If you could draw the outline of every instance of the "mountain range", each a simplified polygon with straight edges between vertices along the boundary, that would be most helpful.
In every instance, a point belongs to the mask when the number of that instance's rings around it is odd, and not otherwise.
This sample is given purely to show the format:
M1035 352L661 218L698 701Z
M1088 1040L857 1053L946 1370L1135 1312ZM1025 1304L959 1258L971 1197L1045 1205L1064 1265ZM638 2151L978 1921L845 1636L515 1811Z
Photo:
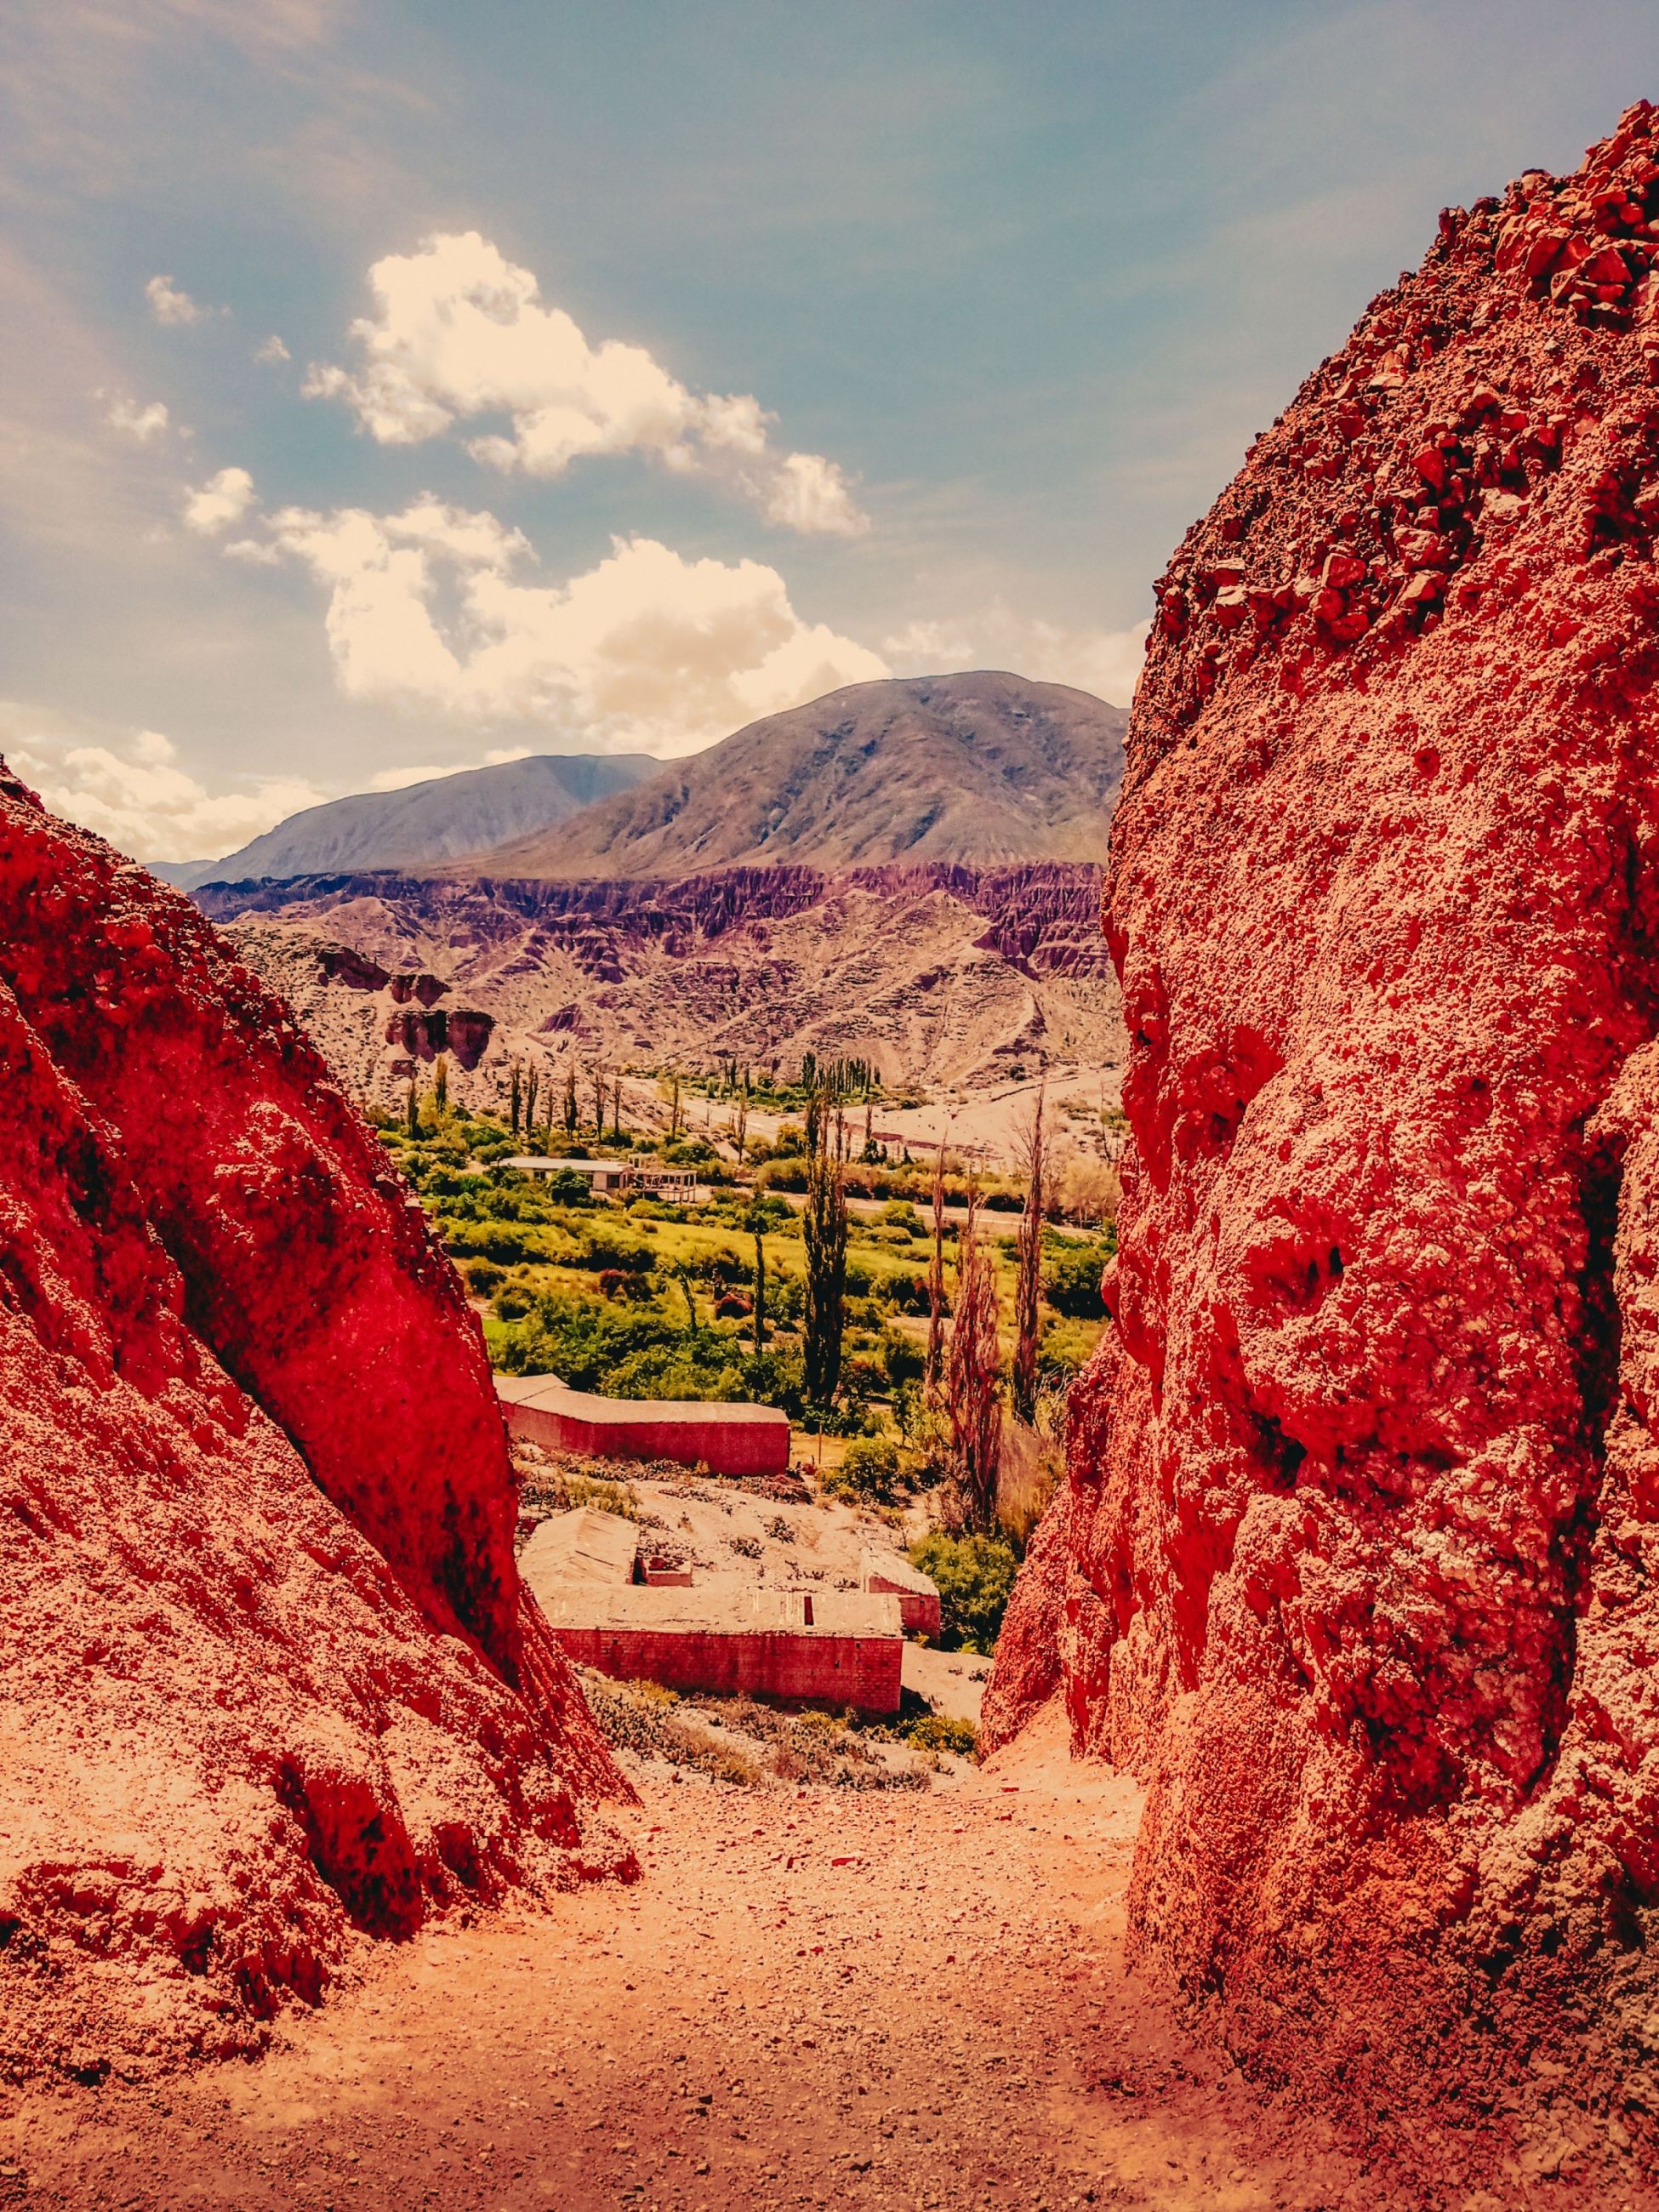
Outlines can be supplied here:
M1127 711L1069 687L981 672L860 684L750 725L700 755L665 765L647 755L544 756L446 776L390 793L357 794L300 812L226 859L156 868L181 888L377 871L468 872L520 878L665 879L731 866L801 864L825 869L941 861L984 867L1034 860L1097 859L1121 776Z
M349 795L298 812L234 854L219 860L154 866L151 872L190 891L210 881L240 882L289 878L313 872L440 865L551 827L659 771L661 764L653 756L635 754L537 756L441 776L392 791Z
M560 1078L572 1063L695 1067L733 1059L793 1074L805 1057L866 1059L891 1083L994 1087L1018 1068L1118 1066L1123 1042L1117 987L1098 927L1099 865L1123 769L1124 711L1071 688L982 672L860 684L751 725L684 762L530 760L310 811L216 866L191 888L208 914L233 930L247 960L283 993L354 1091L395 1101L410 1074L447 1053L459 1096L498 1103L519 1061ZM629 781L579 807L580 775Z
M752 724L703 753L671 765L624 793L477 860L475 869L518 878L662 879L726 867L799 863L827 870L939 860L984 867L1030 860L1097 860L1122 773L1127 712L1067 686L1032 682L1002 672L860 684Z

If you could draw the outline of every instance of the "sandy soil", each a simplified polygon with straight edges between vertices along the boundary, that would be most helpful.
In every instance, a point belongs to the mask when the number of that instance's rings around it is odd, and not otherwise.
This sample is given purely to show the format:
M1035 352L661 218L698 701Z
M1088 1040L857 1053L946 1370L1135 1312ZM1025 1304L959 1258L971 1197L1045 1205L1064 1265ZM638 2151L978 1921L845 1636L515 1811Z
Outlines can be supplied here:
M635 1828L645 1877L633 1890L595 1890L433 1932L367 1958L362 1983L286 2027L264 2060L161 2085L11 2095L0 2121L0 2203L93 2212L200 2206L274 2212L586 2212L586 2208L989 2207L1373 2208L1387 2200L1194 2043L1121 1964L1122 1894L1139 1806L1131 1785L1102 1769L1066 1764L1054 1725L952 1788L921 1795L759 1794L644 1768Z
M1003 1085L981 1091L945 1091L925 1104L912 1109L882 1103L874 1109L877 1136L905 1145L924 1165L943 1135L952 1146L978 1148L984 1165L997 1172L1013 1168L1018 1141L1040 1088L1047 1089L1055 1138L1076 1141L1083 1150L1097 1149L1097 1115L1101 1106L1116 1107L1120 1101L1122 1070L1118 1066L1088 1064L1049 1068L1043 1079ZM725 1103L697 1100L687 1120L696 1133L718 1139L731 1126L731 1109ZM756 1107L748 1115L748 1133L772 1141L786 1121L799 1121L799 1113L775 1113ZM858 1106L851 1115L855 1132L862 1131L862 1109ZM1080 1109L1074 1115L1060 1110L1063 1102Z

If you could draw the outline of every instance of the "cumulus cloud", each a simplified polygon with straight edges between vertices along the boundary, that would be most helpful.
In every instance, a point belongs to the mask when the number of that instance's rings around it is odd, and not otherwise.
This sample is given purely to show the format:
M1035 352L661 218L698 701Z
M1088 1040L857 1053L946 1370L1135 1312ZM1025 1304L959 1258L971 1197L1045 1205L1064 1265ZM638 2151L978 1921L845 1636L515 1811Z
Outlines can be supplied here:
M281 337L274 333L270 336L256 349L254 357L258 362L278 363L289 362L291 358L290 351Z
M913 622L884 641L884 649L899 674L935 674L974 668L1000 667L1035 680L1066 684L1122 706L1130 704L1143 662L1148 622L1115 631L1065 626L995 606L969 617Z
M417 444L465 422L505 416L511 428L473 437L467 449L484 465L544 477L558 475L578 458L644 452L677 472L710 475L734 487L781 526L807 532L854 536L868 526L841 468L821 455L775 453L769 441L770 418L750 395L695 395L642 348L611 338L592 344L566 311L542 303L535 275L510 263L480 234L434 234L414 254L386 256L368 272L375 312L351 325L361 358L356 369L313 363L304 387L308 395L339 398L353 408L361 426L382 444Z
M117 397L106 410L106 420L110 426L132 437L141 443L148 443L166 432L169 421L168 410L164 403L155 401L142 407L130 398Z
M204 536L215 536L241 520L256 499L251 474L243 468L232 466L220 470L200 487L186 490L183 507L185 523L190 530Z
M154 319L165 325L186 326L205 321L222 311L199 304L183 288L176 286L171 276L157 275L149 279L143 289Z
M140 731L102 743L82 743L56 718L0 703L0 741L11 764L55 811L143 861L179 861L215 858L236 848L296 811L321 803L322 795L301 781L282 778L244 780L241 789L214 793L179 766L177 748L160 732Z
M616 539L607 559L562 584L528 581L529 542L487 513L467 513L425 497L398 514L379 517L362 509L281 511L270 520L272 542L307 565L329 593L325 625L339 688L350 697L439 707L479 721L534 716L598 748L693 752L758 715L799 703L839 685L887 674L886 663L862 645L799 617L777 571L755 561L687 560L653 538Z

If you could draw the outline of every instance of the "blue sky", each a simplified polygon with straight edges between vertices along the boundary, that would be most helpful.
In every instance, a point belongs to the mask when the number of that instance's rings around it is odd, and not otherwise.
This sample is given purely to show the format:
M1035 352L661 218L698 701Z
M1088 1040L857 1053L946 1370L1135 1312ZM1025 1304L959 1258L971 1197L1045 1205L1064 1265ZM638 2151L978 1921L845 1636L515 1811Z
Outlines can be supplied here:
M1659 15L1650 6L1206 0L1152 7L940 0L20 0L0 28L0 289L8 331L0 389L0 740L57 801L148 858L219 853L310 798L526 750L692 749L769 707L865 675L994 664L1128 696L1152 575L1301 378L1432 235L1435 216L1535 164L1565 168L1659 76Z

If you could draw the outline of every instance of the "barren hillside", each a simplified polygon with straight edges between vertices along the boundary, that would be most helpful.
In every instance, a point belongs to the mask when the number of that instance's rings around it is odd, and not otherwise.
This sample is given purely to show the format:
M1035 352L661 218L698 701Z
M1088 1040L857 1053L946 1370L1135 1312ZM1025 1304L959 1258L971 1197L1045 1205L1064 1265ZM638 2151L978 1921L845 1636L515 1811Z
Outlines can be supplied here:
M1116 1066L1124 1049L1117 991L1097 920L1097 871L1056 865L1002 869L734 870L676 883L568 884L356 877L204 894L210 910L230 926L247 959L294 1004L332 1065L352 1087L390 1096L416 1064L450 1051L463 1095L494 1097L514 1058L560 1060L570 1051L615 1065L713 1066L727 1058L793 1073L805 1052L869 1059L890 1082L983 1084L1054 1063Z
M554 830L507 845L476 866L514 876L644 878L699 873L717 867L798 862L824 868L942 860L983 866L1034 859L1099 860L1122 769L1127 712L1076 690L994 672L857 684L757 723Z

